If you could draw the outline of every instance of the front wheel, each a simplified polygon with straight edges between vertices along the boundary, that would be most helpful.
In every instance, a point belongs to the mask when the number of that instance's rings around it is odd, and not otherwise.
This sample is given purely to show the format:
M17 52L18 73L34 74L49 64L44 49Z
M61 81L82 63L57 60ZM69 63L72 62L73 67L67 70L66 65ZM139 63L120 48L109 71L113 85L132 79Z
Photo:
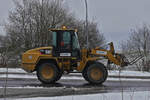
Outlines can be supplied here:
M106 78L107 80L108 73L106 67L102 64L97 62L97 63L92 64L88 66L86 67L88 68L85 68L82 74L85 79L86 80L90 83L95 84L103 84L101 83L105 82Z
M59 73L58 69L55 64L49 63L44 63L40 65L37 70L37 76L40 81L45 84L55 83L58 79L57 80L58 76L58 71Z

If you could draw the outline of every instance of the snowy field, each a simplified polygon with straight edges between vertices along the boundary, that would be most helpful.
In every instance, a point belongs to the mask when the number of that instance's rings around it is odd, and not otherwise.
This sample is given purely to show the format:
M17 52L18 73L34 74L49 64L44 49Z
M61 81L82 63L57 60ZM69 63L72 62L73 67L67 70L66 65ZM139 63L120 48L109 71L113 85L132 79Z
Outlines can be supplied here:
M121 71L120 76L150 76L150 73L149 72L145 72L135 71L123 71L125 70ZM113 70L115 71L110 71L108 72L110 76L111 75L118 76L119 75L119 71Z
M20 78L33 79L37 79L37 77L35 73L27 73L23 70L20 68L9 68L8 71L8 73L19 73L17 74L8 74L8 78ZM120 76L138 76L136 77L140 76L138 77L142 76L146 77L150 77L150 73L146 72L132 71L121 71ZM141 79L127 78L117 78L109 77L108 76L107 81L113 81L111 80L116 81L120 81L118 80L127 81L150 81L150 79L146 79L142 78ZM80 80L84 80L83 77L79 77L81 76L81 73L72 73L70 74L74 76L72 76L66 75L68 76L64 76L60 79L66 79L73 80L75 79ZM109 76L119 76L119 71L113 70L115 71L108 71ZM6 70L6 68L0 68L0 73L4 73ZM0 77L1 78L5 78L6 76L5 74L1 74ZM25 73L23 74L18 74L20 73Z
M120 76L150 76L150 73L148 72L132 71L123 71L125 70L121 71ZM8 68L8 72L11 73L26 73L26 74L28 73L23 70L24 69L18 68ZM119 71L115 70L113 71L108 71L109 76L119 76ZM6 68L0 68L0 73L2 73L6 72ZM78 75L76 74L81 75L80 73L79 73L72 73L74 74ZM32 75L34 74L30 74L28 75Z
M122 92L118 93L105 93L97 94L81 95L77 95L65 96L49 97L41 97L29 98L25 98L13 99L16 100L150 100L150 91L136 92L132 91L134 92L123 92L123 94L122 96ZM12 99L6 99L9 100L14 100Z
M26 73L23 69L19 68L8 68L8 73L9 72L24 73ZM0 68L0 73L5 72L7 71L6 68Z
M37 79L37 76L35 75L29 74L31 75L18 75L20 74L16 75L12 74L8 74L8 78L13 78L17 79L15 78L22 79ZM108 76L107 81L121 81L119 80L124 81L150 81L150 79L140 79L126 78L109 78ZM74 80L84 80L84 78L83 77L71 76L62 76L61 79L65 79ZM3 74L4 75L0 75L0 78L4 78L7 76Z

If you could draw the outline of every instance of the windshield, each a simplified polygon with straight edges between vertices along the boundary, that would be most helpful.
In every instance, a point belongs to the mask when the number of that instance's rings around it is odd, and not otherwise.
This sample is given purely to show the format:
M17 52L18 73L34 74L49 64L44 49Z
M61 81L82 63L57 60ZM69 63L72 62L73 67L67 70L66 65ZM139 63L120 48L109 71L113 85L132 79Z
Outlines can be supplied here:
M73 49L80 49L80 45L79 45L77 33L75 31L75 35L73 35Z

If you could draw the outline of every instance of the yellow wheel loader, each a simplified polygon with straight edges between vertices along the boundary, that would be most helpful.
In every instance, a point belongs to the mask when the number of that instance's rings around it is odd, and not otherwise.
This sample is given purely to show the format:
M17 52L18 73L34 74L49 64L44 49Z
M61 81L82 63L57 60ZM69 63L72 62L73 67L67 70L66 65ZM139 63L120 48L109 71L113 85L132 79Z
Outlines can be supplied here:
M29 50L25 52L22 56L22 66L24 70L28 72L32 72L36 71L38 79L43 83L47 84L54 83L59 80L64 73L72 73L75 71L81 73L85 80L86 80L90 83L95 84L102 84L107 78L108 74L107 69L104 64L100 63L99 60L106 59L108 60L109 64L113 63L122 67L128 65L129 63L130 62L126 61L123 55L116 53L115 53L113 44L112 42L108 44L109 48L97 47L93 49L80 49L80 46L78 41L77 30L75 29L68 29L65 27L58 29L50 29L51 32L52 30L52 46L46 47L42 47Z

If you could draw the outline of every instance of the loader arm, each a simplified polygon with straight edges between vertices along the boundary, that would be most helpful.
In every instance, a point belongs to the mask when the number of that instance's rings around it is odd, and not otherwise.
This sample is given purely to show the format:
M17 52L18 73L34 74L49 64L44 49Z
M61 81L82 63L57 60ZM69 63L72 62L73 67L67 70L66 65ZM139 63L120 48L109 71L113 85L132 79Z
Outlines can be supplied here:
M108 48L99 47L95 47L97 48L91 50L91 55L95 55L94 56L102 58L102 57L109 60L110 63L113 63L122 67L127 66L128 65L128 61L126 61L125 56L123 54L115 53L114 46L113 47L113 42L112 42L108 44Z

